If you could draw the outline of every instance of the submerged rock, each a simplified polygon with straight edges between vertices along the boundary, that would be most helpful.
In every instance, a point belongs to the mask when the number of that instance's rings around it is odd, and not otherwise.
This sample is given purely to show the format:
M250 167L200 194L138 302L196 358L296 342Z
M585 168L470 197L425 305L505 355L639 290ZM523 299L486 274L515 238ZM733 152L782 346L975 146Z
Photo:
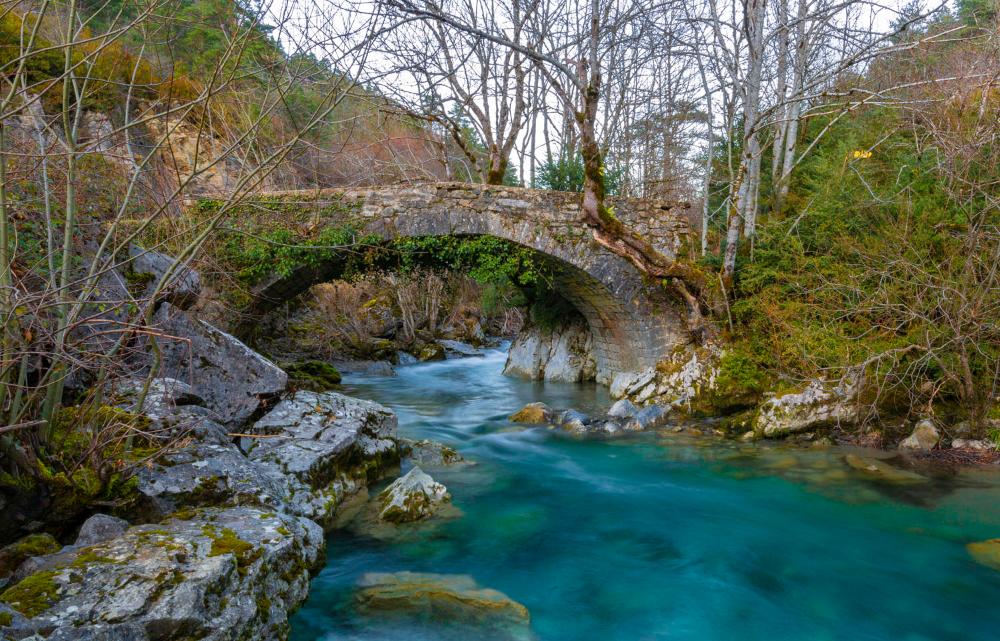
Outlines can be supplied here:
M859 456L852 454L847 454L844 459L848 466L872 480L892 484L899 484L903 485L927 482L927 478L913 472L901 469L879 459Z
M928 451L934 448L940 440L940 434L934 424L930 419L923 419L917 423L912 432L907 438L900 442L899 448L902 449Z
M966 544L966 549L976 562L991 568L1000 572L1000 538Z
M551 409L545 403L535 402L525 406L520 410L509 416L509 420L512 422L538 425L551 423L554 415Z
M217 413L224 425L237 426L245 424L258 410L265 401L276 396L286 388L287 376L281 369L234 337L190 316L169 303L163 303L154 318L155 326L169 336L184 340L160 339L162 359L159 374L170 378L190 382L194 393L204 399L206 407Z
M418 467L414 467L405 475L395 481L378 496L380 506L379 519L393 523L408 523L429 517L443 504L450 502L451 497L444 485L435 481Z
M360 579L355 599L359 610L368 614L394 613L426 616L461 623L525 626L530 625L530 614L524 606L498 591L480 587L471 576L463 575L450 575L404 572L392 573L367 573Z
M518 333L510 348L503 374L535 380L571 382L593 380L596 374L596 362L594 358L591 333L583 321L573 321L548 330L530 326Z
M305 600L311 570L322 557L323 530L307 519L244 507L226 509L208 509L197 512L189 520L171 519L161 524L136 526L112 540L71 551L59 564L26 577L0 594L0 601L19 614L0 630L14 639L35 634L54 639L132 639L139 640L193 638L219 641L237 638L283 639L288 631L287 614Z

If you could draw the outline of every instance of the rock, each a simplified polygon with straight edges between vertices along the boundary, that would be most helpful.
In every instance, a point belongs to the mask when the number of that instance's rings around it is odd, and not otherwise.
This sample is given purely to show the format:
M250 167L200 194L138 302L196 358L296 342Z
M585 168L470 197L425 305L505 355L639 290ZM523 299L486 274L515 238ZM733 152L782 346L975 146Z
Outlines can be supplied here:
M1000 572L1000 538L996 538L990 540L979 542L970 543L966 545L966 549L976 562L991 568Z
M758 435L770 438L779 437L820 427L845 423L851 424L857 421L857 409L853 401L853 390L839 388L830 390L825 389L821 382L813 381L803 392L783 395L769 399L762 403L753 421L754 430Z
M248 431L263 438L247 439L246 447L249 460L283 488L282 497L287 509L295 514L311 518L326 526L331 524L336 508L345 498L381 478L399 463L399 449L396 439L397 419L394 413L379 404L331 392L321 393L302 391L279 403Z
M996 447L991 441L981 440L956 438L952 441L951 446L954 449L964 449L980 451L991 451L996 449Z
M0 593L0 601L20 613L3 631L19 639L34 633L52 639L152 640L184 637L222 641L236 638L279 639L288 634L287 614L306 599L311 569L320 561L324 540L321 528L307 519L245 507L225 509L208 509L197 512L190 520L171 519L161 524L132 527L120 537L72 551L56 566L31 575Z
M142 286L142 292L136 292L138 298L150 298L174 263L176 259L156 251L144 249L132 244L129 248L130 263L126 266L131 270L126 275L126 279L133 287ZM201 280L198 272L184 265L179 265L173 272L168 283L164 286L157 297L156 304L165 301L184 311L194 305L201 292Z
M623 425L613 420L607 421L596 421L586 426L587 433L596 436L614 436L620 434L624 431Z
M192 386L180 380L167 377L157 377L148 382L144 379L127 379L117 382L112 388L112 399L115 405L132 412L144 414L153 420L171 415L177 407L192 405L202 405L205 399L194 393ZM146 396L142 398L142 394L146 389ZM143 402L140 408L139 402L141 398Z
M953 426L950 431L954 436L956 438L963 439L971 437L973 433L973 427L969 421L962 421Z
M458 356L463 357L484 356L483 351L469 344L454 340L441 339L436 342L444 348L448 353L452 353Z
M58 551L62 547L53 536L47 533L37 533L28 535L0 549L0 581L13 574L28 558L50 554Z
M551 423L553 416L553 412L545 403L535 402L527 405L507 418L512 422L531 424L546 424Z
M872 480L893 484L911 484L927 482L927 478L915 473L895 467L884 461L878 459L848 454L843 458L848 466L856 470Z
M104 514L95 514L85 521L80 530L74 545L82 547L101 543L119 536L129 529L129 523L123 519Z
M611 406L608 411L608 416L615 418L625 419L634 417L639 410L633 403L626 399L620 399Z
M650 405L636 412L633 418L625 423L623 427L624 431L642 431L659 427L666 423L666 420L669 414L669 408L658 405Z
M285 364L281 367L287 374L292 385L298 389L319 392L335 389L341 383L342 377L337 368L327 362L316 360L306 360Z
M417 441L401 439L401 443L405 452L405 458L422 467L442 467L464 463L469 463L454 449L441 443L425 439Z
M446 356L445 348L438 343L428 343L421 348L417 356L420 361L435 361L444 360Z
M435 481L418 467L415 466L405 475L395 481L379 495L378 499L381 506L379 516L382 520L394 523L405 523L420 520L431 516L438 507L445 503L450 502L451 498L445 486Z
M596 370L590 330L583 321L574 321L546 330L535 327L524 328L517 336L510 347L503 374L535 380L576 382L595 379Z
M591 421L590 417L583 413L572 408L561 413L558 418L557 424L562 430L576 434L585 434L588 430L587 428Z
M413 364L418 362L417 358L413 355L403 351L396 351L396 360L397 364L402 366L407 365Z
M262 404L285 390L287 375L281 369L234 337L205 323L194 319L169 303L163 303L154 318L154 325L166 334L183 340L160 339L159 343L163 354L160 375L190 382L194 393L203 398L206 406L221 417L223 424L230 426L242 426L260 409Z
M391 363L383 360L376 361L366 360L358 360L356 361L339 361L335 364L340 371L354 373L371 376L383 376L387 377L397 375Z
M628 390L634 386L641 376L648 374L652 381L653 371L654 370L650 369L643 372L622 372L616 373L611 382L609 388L609 393L612 399L621 399L625 397Z
M929 419L923 419L916 424L912 433L898 445L900 449L928 451L934 448L940 440L940 435L933 422Z
M396 573L367 573L359 580L356 601L359 610L368 614L401 613L457 622L476 623L480 625L504 625L527 626L530 622L529 612L524 606L496 590L480 587L470 576L400 572Z

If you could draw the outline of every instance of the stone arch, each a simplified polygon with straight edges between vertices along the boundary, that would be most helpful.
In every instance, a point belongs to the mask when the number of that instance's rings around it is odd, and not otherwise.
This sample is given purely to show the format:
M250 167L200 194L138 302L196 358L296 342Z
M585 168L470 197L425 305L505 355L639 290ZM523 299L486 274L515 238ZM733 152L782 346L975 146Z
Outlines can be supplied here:
M423 236L493 236L527 247L546 257L554 269L556 290L584 316L593 336L598 381L608 383L619 372L637 372L649 367L689 340L684 317L662 288L647 282L631 263L598 245L583 222L578 195L520 188L445 183L360 190L338 190L296 195L304 205L326 213L334 199L345 212L343 221L386 240ZM676 206L636 200L612 201L617 216L664 254L674 258L688 229ZM333 276L330 265L304 266L283 277L270 279L258 289L257 296L262 303L284 301Z

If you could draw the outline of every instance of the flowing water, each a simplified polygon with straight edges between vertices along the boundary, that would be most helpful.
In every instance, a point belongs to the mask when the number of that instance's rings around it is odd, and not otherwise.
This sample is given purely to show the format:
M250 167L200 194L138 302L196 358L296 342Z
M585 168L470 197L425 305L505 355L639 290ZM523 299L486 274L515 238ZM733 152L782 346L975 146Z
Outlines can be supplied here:
M860 477L843 463L844 451L741 444L666 432L610 441L577 441L539 429L517 431L505 418L528 402L543 401L554 407L595 411L608 406L607 392L599 386L525 382L500 376L505 354L497 349L484 357L407 366L392 378L352 377L344 385L347 394L379 401L398 412L400 436L432 439L451 445L475 465L429 471L448 487L463 517L426 524L397 537L378 538L341 529L329 535L327 565L313 581L309 599L292 620L292 640L373 640L490 639L495 632L443 621L360 615L353 607L354 586L363 573L409 571L471 575L480 586L497 589L530 609L532 637L544 641L680 640L719 641L779 640L990 641L1000 638L1000 573L975 563L963 546L970 541L1000 537L1000 473L972 471L909 486L881 486Z

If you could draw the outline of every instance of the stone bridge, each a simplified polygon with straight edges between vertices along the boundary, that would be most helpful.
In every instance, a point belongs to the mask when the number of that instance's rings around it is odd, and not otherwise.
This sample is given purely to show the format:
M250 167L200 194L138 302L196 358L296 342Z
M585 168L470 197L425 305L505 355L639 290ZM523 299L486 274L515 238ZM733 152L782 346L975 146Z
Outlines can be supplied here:
M314 208L318 215L330 216L330 210L347 211L352 225L387 240L403 237L452 235L459 236L491 235L535 250L549 261L555 274L554 287L585 316L593 335L598 381L607 382L618 372L635 372L653 365L676 347L689 341L684 312L658 285L648 282L629 262L597 244L583 218L580 194L521 188L451 183L269 194ZM682 205L644 200L611 198L615 213L623 223L668 257L675 258L687 243L688 228ZM257 293L262 304L280 303L333 276L329 267L305 266L282 278L275 277L263 284ZM329 208L334 202L348 207Z

